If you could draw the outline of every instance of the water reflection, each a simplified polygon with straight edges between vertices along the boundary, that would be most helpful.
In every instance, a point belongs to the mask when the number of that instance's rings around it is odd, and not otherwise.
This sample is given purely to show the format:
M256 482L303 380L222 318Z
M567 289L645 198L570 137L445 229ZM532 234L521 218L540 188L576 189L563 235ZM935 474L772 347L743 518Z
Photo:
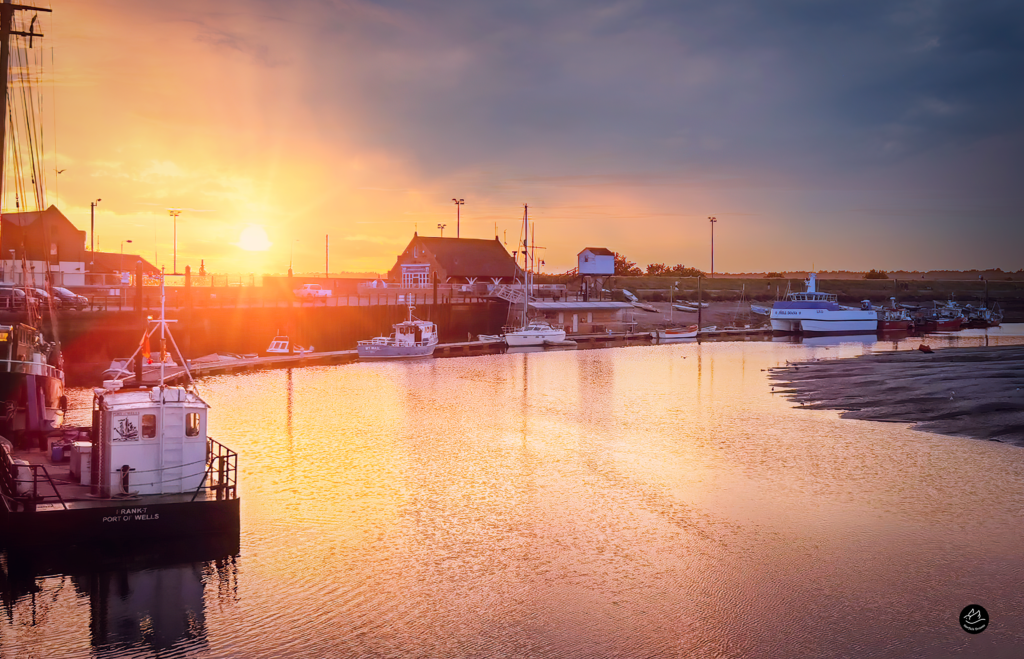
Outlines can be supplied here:
M517 656L526 657L675 656L687 657L950 656L966 646L954 616L969 602L981 602L1002 627L969 640L971 654L1009 656L1024 633L1020 512L1024 507L1024 464L1019 447L915 432L904 425L846 420L829 411L799 409L770 391L766 369L789 360L838 358L873 350L916 349L920 337L873 343L708 342L308 368L209 378L199 386L213 406L210 434L228 439L241 453L242 559L177 561L161 579L109 568L82 588L77 569L37 570L7 597L0 636L3 652L32 647L43 657L94 653L91 618L105 616L107 654L246 656ZM169 589L174 603L158 651L145 614L129 613L116 602L124 586L146 611L160 610L150 589ZM1023 341L1005 332L960 334L957 345Z
M209 648L206 615L207 585L211 585L219 602L233 597L237 582L237 540L217 538L183 545L139 545L129 548L24 550L10 550L0 555L0 595L6 625L0 625L0 654L14 656L71 656L91 647L93 657L136 655L189 656Z

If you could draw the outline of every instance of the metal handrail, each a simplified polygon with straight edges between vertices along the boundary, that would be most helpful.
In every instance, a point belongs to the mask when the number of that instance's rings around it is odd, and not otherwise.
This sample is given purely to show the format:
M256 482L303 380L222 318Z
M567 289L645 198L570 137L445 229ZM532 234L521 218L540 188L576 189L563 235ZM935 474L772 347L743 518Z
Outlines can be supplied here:
M62 376L62 371L52 365L41 362L28 362L21 360L4 360L0 359L0 369L10 372L18 372L30 374L33 367L37 367L41 369L43 373L36 373L46 376L58 378ZM7 365L6 370L1 366L5 364ZM15 368L15 366L22 366L22 368Z
M199 492L205 489L215 490L218 499L232 499L237 498L237 453L231 449L213 439L212 437L207 437L207 466L206 475L193 494L192 501L198 496ZM216 479L214 479L214 467L216 463ZM210 481L210 485L205 485L206 481Z

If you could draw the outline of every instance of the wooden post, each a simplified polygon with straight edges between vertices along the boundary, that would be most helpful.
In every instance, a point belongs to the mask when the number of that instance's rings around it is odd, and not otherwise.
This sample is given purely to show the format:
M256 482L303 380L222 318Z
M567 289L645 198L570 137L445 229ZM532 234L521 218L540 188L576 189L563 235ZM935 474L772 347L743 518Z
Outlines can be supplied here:
M699 274L697 278L698 316L698 336L701 329L702 317L702 299L701 282L701 278Z

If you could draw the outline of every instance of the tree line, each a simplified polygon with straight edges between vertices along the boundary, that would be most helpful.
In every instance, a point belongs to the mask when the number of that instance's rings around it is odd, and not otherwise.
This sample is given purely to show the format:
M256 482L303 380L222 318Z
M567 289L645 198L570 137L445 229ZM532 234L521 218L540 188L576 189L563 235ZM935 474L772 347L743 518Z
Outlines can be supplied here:
M630 261L623 255L616 252L614 256L614 274L618 276L664 276L695 277L705 275L701 270L679 264L670 267L663 263L653 263L647 265L646 272L634 262Z

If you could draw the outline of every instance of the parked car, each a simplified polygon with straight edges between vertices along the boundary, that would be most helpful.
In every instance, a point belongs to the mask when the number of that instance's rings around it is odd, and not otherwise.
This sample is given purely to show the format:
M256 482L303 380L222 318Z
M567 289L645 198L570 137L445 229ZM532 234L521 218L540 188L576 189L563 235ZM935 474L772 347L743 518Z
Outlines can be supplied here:
M89 300L85 296L79 295L63 287L53 287L53 292L62 302L64 307L81 311L89 305Z
M29 296L20 288L10 287L0 287L0 310L24 310L28 304L38 307L38 300Z
M51 296L44 289L36 288L30 288L29 292L33 297L37 298L41 307L46 308L51 304ZM54 311L62 308L62 302L57 296L53 296L52 303Z

